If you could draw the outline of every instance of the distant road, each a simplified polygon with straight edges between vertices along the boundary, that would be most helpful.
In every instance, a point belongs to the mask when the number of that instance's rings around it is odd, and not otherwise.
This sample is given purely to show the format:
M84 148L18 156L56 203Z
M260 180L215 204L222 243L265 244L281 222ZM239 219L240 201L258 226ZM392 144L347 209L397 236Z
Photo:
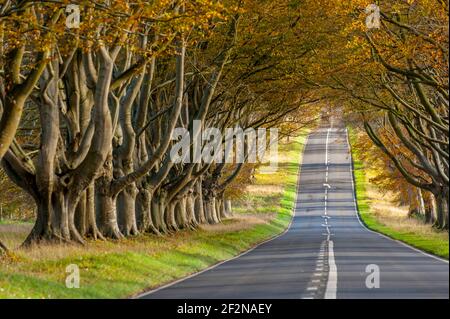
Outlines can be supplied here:
M420 252L400 243L368 230L361 224L357 216L350 154L346 130L342 128L326 128L321 128L309 135L303 156L294 218L289 229L284 235L263 244L243 255L190 278L141 295L140 298L176 298L181 299L208 298L287 298L291 299L308 298L449 298L449 266L448 262ZM367 288L377 286L377 270L379 270L379 288Z

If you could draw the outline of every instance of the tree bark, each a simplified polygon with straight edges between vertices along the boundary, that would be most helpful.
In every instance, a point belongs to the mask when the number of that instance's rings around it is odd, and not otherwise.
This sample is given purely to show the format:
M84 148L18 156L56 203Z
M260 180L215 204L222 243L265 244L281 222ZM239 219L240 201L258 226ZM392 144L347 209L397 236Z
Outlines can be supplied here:
M147 232L152 233L157 235L161 235L153 221L152 212L152 192L142 186L138 191L136 199L136 215L138 230L141 232Z
M186 199L186 208L188 223L190 226L194 228L198 226L199 223L198 223L195 212L195 199L192 193L188 195Z
M99 224L99 228L103 236L108 238L117 239L123 238L123 235L120 231L117 218L116 201L117 196L111 194L110 188L112 177L112 163L110 159L105 162L103 173L96 181L96 207Z
M435 224L438 229L447 230L449 229L448 220L449 209L448 205L449 205L448 199L449 193L448 188L444 187L437 195L436 193L437 211L437 215L436 224Z
M177 202L172 201L168 203L165 212L165 223L168 230L172 232L173 231L179 231L179 228L176 222L175 217L175 210L177 203Z
M198 223L202 224L206 223L206 218L205 211L204 207L205 207L203 200L203 192L201 184L201 178L198 179L200 180L196 183L195 188L195 193L194 191L195 197L194 206L195 216Z
M86 190L86 232L85 236L93 238L95 240L99 239L104 240L106 239L103 236L97 226L97 222L95 204L95 186L92 182Z
M166 204L166 192L162 190L158 190L152 197L151 208L151 214L154 225L159 232L165 234L163 233L168 233L168 229L166 223L165 224Z
M119 193L117 201L118 214L120 230L125 237L139 234L136 219L136 200L137 190L134 184L130 184L123 191Z

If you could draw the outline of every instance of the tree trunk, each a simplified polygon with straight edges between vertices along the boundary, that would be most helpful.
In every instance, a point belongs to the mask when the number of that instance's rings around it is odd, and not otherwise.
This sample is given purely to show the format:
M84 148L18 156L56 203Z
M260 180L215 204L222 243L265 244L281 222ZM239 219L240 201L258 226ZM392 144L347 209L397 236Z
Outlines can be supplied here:
M63 194L52 194L50 200L40 200L36 202L37 208L37 218L34 226L32 230L25 240L22 246L31 246L34 244L38 244L41 242L69 242L71 239L68 221L68 213Z
M195 228L196 227L198 226L198 222L196 218L195 209L195 199L193 195L191 194L189 194L186 199L186 210L188 222L190 226Z
M158 191L152 196L151 207L151 214L154 225L159 232L162 233L167 233L168 231L165 221L166 199L165 193L160 191Z
M448 188L444 188L436 195L437 209L437 215L436 224L435 224L438 229L448 230L448 218L449 210L448 195L449 193Z
M165 215L165 223L169 231L178 231L179 229L176 222L175 217L175 209L177 202L171 201L173 202L168 203L166 208Z
M136 199L136 215L138 230L141 232L147 232L152 233L157 235L161 235L157 228L156 229L155 225L153 221L151 210L152 212L152 196L151 192L143 187L141 187L138 192Z
M105 239L99 230L97 226L97 221L95 207L95 188L94 183L90 183L92 184L86 189L86 232L85 236L90 237L96 240L99 239L105 240Z
M416 188L417 192L417 197L419 212L421 216L424 216L425 214L425 205L423 197L422 190L420 188Z
M126 237L138 234L138 230L136 220L136 207L135 202L137 190L134 183L125 188L124 190L119 193L117 201L118 213L119 223L121 232Z
M429 210L428 208L426 219L427 223L432 223L433 225L436 220L437 216L437 208L436 199L434 195L435 194L429 193Z
M206 223L206 219L204 207L203 196L201 184L201 179L199 179L195 186L195 197L194 206L195 216L198 223L202 224Z
M97 193L97 206L99 218L99 227L101 232L105 237L115 239L119 239L124 238L119 229L116 214L116 199L112 197L107 194Z
M3 251L7 252L9 251L6 245L0 240L0 253L3 249Z
M184 197L179 200L176 204L174 214L175 212L175 220L179 229L189 228L189 224L187 215L187 211L186 207L187 199L185 195Z
M229 218L233 216L232 205L232 201L230 199L226 199L225 202L225 208L226 216Z
M216 206L216 197L212 196L204 200L204 202L206 219L209 224L216 224L220 222L220 219L218 218Z
M216 209L217 215L220 221L223 219L221 218L226 218L225 206L224 202L223 197L216 199Z
M121 233L118 225L116 207L116 197L110 195L109 188L110 184L110 180L107 176L103 176L96 180L96 208L98 219L99 228L103 236L109 238L115 239L119 239L123 238L123 234Z
M87 220L86 199L86 190L81 197L78 203L75 213L75 225L79 233L82 237L86 237L87 227Z

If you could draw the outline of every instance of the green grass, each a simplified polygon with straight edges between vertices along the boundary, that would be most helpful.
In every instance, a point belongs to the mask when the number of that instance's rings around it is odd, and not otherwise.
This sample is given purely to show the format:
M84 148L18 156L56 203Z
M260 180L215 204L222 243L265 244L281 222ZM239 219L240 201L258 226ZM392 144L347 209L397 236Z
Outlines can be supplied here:
M428 253L447 259L449 259L449 240L447 232L439 231L435 230L429 225L416 225L416 229L409 227L403 227L397 223L393 223L389 218L378 215L374 213L371 207L371 199L367 196L368 179L365 167L360 155L360 151L352 147L352 153L354 165L354 170L356 193L359 213L362 221L369 229L379 232L397 240L401 241ZM356 140L356 134L350 129L350 141L353 147ZM414 223L419 224L421 221L414 221Z
M182 231L174 235L163 237L145 235L117 242L91 242L85 247L63 246L50 246L26 250L17 250L11 255L0 258L0 298L122 298L131 296L146 289L153 288L180 278L232 257L250 248L258 243L283 232L291 221L295 195L299 156L302 151L304 139L304 135L288 145L280 145L280 153L286 161L281 164L275 178L267 175L257 175L256 184L261 185L273 184L282 185L282 192L270 194L275 201L271 205L255 209L259 213L276 212L271 219L253 224L245 222L247 214L237 214L239 218L227 220L221 225L205 227L196 231ZM77 264L80 269L80 289L70 289L65 287L66 267L70 264ZM264 201L257 195L246 194L247 198L263 205Z
M0 220L0 225L33 225L33 222L31 221L22 221L7 219L4 219Z

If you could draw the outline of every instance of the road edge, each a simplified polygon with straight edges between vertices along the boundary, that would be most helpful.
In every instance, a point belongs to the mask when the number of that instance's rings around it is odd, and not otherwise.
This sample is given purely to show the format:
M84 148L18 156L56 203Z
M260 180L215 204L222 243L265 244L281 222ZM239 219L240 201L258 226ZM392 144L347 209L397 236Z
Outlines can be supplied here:
M356 215L358 220L361 225L365 230L376 234L380 236L400 244L415 251L439 261L449 264L449 260L443 258L424 251L419 249L404 242L400 240L392 238L387 235L371 229L365 224L360 215L359 207L357 204L357 197L355 184L354 163L353 156L352 147L349 141L349 136L348 129L346 126L345 130L346 134L346 141L349 149L350 161L352 180L352 191L354 199L356 210Z

